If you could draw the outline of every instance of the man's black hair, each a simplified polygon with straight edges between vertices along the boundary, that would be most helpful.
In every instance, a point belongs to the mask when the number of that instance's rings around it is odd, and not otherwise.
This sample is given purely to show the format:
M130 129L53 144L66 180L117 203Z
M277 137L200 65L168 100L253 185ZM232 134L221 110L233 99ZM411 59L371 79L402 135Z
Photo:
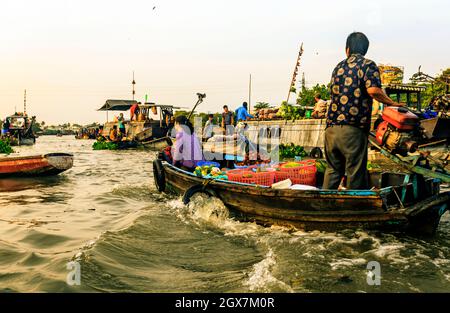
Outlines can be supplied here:
M314 97L318 99L321 99L321 95L322 94L318 93L317 94L316 93Z
M360 32L353 32L347 37L346 46L346 50L348 47L349 51L349 55L357 53L358 54L365 55L367 52L369 45L369 41L366 35Z
M246 107L248 106L247 102L243 102L243 106Z
M228 107L229 106L225 105L224 104L223 109L228 108Z
M213 114L209 114L208 117L210 118L214 118L214 115Z

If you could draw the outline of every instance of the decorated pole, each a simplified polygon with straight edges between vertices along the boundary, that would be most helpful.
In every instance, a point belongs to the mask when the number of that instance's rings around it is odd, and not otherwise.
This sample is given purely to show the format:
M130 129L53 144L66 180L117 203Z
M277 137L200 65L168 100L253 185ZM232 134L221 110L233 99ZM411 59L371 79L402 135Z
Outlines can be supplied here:
M132 100L135 100L135 84L136 84L134 76L134 72L133 70L133 74L132 87Z
M297 72L298 74L298 69L300 65L300 59L303 53L303 42L300 47L299 53L298 56L294 70L293 76L291 82L286 102L288 104L292 88L295 87Z
M250 113L251 105L251 93L252 89L251 91L252 85L252 77L250 73L249 80L249 89L248 110Z
M26 115L26 88L24 91L24 113L23 113L25 117Z

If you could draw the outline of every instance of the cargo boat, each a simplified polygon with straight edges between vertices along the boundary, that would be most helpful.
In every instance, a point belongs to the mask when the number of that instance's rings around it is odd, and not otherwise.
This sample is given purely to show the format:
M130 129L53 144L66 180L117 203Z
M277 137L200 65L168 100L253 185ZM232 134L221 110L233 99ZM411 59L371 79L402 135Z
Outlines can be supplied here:
M319 230L332 231L349 228L377 229L393 231L405 231L414 233L430 235L435 233L442 215L450 208L450 192L440 193L440 180L431 178L426 179L419 175L415 175L392 173L375 173L370 176L372 190L362 190L278 190L267 187L233 182L222 180L205 179L171 165L161 159L156 159L153 164L155 185L159 191L183 195L183 200L186 204L195 193L202 193L219 198L238 220L255 222L266 226L279 225L305 230Z

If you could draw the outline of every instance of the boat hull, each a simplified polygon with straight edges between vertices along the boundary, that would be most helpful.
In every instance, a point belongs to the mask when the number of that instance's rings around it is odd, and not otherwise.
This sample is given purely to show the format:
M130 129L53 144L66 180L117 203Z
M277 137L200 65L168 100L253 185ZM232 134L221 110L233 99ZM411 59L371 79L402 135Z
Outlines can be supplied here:
M164 137L162 138L161 138L145 142L142 142L141 145L146 149L160 151L167 147L167 146L171 146L173 143L173 141L168 137Z
M14 157L0 158L0 178L9 177L28 177L47 176L56 175L69 169L73 166L73 155L62 153L54 153L50 154L24 157Z
M166 191L182 195L186 198L186 193L202 192L220 198L238 220L257 222L263 225L280 225L305 230L321 230L332 231L349 228L382 229L397 231L409 231L430 234L435 232L441 216L449 208L450 200L450 192L440 194L435 185L426 187L430 196L401 207L396 200L392 200L392 188L385 188L378 191L346 191L328 190L308 191L278 190L267 188L221 181L207 180L183 171L163 162Z

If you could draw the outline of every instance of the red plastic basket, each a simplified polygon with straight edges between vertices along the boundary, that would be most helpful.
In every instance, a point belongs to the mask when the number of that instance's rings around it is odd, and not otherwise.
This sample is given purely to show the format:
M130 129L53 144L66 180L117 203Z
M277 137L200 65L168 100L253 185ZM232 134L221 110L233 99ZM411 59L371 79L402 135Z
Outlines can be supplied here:
M274 183L275 179L275 172L254 172L246 170L231 170L227 172L228 180L231 181L249 184L253 184L265 186L270 186ZM252 177L244 177L244 175L248 176Z
M292 168L283 168L283 164L280 164L280 170L275 172L275 183L283 180L290 179L293 184L300 184L314 186L316 185L316 175L317 169L315 165L315 160L310 160L306 161L295 162L303 165L303 166Z

